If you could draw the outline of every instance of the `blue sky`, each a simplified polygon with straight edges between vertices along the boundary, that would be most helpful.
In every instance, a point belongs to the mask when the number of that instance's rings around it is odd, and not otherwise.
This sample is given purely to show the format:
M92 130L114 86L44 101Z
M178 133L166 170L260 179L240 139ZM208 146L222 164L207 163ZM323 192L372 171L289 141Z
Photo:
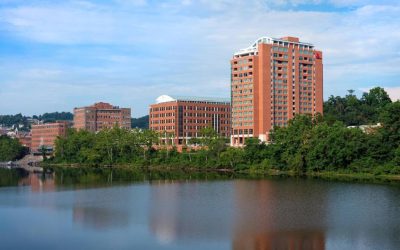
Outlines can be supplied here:
M0 114L22 113L28 115L57 111L71 111L74 107L88 105L98 101L107 101L120 106L131 107L133 118L147 114L148 107L160 94L168 94L229 97L230 71L229 61L235 51L248 46L260 36L280 37L289 35L298 37L305 42L310 42L324 52L324 96L343 95L351 88L359 94L375 85L385 87L393 99L400 97L400 2L396 0L332 0L328 1L316 0L175 0L168 1L144 0L62 0L0 0Z

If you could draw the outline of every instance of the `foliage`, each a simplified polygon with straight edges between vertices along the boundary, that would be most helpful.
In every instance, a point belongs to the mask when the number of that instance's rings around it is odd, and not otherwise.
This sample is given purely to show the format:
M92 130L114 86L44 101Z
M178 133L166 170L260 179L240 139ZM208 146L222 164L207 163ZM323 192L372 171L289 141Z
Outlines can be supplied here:
M24 116L21 114L17 114L15 115L0 115L0 125L7 127L12 127L17 128L21 131L29 131L31 127L31 122L28 120L32 118L28 116ZM45 122L43 123L54 122L58 120L73 120L73 114L69 112L53 112L51 113L46 113L42 115L37 116L37 115L32 116L33 119L35 119Z
M128 130L117 128L103 130L96 134L85 131L69 130L67 138L59 138L56 143L55 162L88 164L93 165L99 165L128 164L142 166L168 166L187 168L203 168L257 171L285 171L300 175L308 173L329 172L386 174L400 174L400 102L391 102L384 90L380 88L374 88L359 99L351 92L345 97L331 97L326 104L327 108L327 115L323 116L296 115L289 123L287 127L275 127L270 134L271 141L267 144L262 143L256 138L246 138L245 148L235 148L227 146L226 138L221 137L211 128L206 128L201 131L201 137L190 139L190 144L199 145L200 149L180 153L172 146L171 142L174 135L167 133L157 134L153 131L136 129ZM359 128L349 128L348 125L374 123L381 122L381 127L365 133ZM153 145L157 144L159 137L169 138L160 149L156 150Z
M27 130L29 126L28 117L26 117L21 114L17 114L15 115L0 115L0 125L7 127L20 127L21 125L22 129L20 130ZM27 129L24 129L25 128Z
M34 115L33 118L36 119L40 120L46 123L49 122L54 122L59 120L63 120L72 121L73 119L73 114L70 112L54 112L50 113L44 113L43 115L39 115L39 116Z
M368 93L364 93L360 99L359 99L353 94L354 90L349 90L349 94L344 97L336 96L330 96L328 100L324 104L324 112L325 120L332 123L336 121L340 121L349 126L353 125L372 124L376 124L379 120L379 116L381 109L391 102L390 98L383 88L378 87L371 89Z
M150 151L152 145L157 143L158 137L153 131L136 129L130 130L115 127L111 129L105 129L97 133L93 133L83 130L77 131L73 129L69 130L66 138L58 138L56 141L56 149L54 161L58 162L70 163L103 164L129 163L141 158L146 161L148 152Z
M147 129L149 128L149 115L147 115L142 117L136 118L132 118L131 121L131 126L132 128Z
M21 158L26 154L26 150L20 143L17 139L14 139L7 136L0 136L0 161L11 161L16 160Z

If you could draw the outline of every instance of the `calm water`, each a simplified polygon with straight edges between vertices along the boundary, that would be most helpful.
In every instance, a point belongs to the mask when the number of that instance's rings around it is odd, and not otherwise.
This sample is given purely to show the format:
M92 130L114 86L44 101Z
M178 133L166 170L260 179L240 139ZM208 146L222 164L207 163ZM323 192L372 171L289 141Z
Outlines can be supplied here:
M400 249L400 187L395 185L359 184L298 179L275 179L255 180L233 179L229 176L157 176L153 178L136 175L133 181L115 182L115 176L83 173L78 175L64 174L50 175L45 179L38 175L29 175L13 174L2 171L0 177L0 249L341 249Z

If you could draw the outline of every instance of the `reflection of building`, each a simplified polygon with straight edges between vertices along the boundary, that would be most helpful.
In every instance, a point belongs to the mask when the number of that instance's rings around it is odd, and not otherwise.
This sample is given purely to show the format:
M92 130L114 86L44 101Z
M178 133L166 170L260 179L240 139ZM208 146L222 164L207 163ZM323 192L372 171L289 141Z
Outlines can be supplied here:
M245 138L254 137L267 142L270 130L275 126L284 126L297 114L315 114L323 112L323 75L322 52L315 50L312 44L300 42L299 38L291 37L277 38L262 37L250 46L235 53L231 62L232 131L231 144L236 145L243 145Z
M208 185L203 182L191 182L187 183L176 181L160 181L157 183L152 183L151 187L150 214L150 228L157 238L162 243L170 243L177 240L190 239L204 239L211 240L225 238L229 239L230 231L230 219L232 215L230 209L232 204L230 204L232 192L229 185L223 187L224 197L217 196L213 185Z
M188 140L192 138L200 137L201 130L208 127L213 129L220 135L224 137L230 137L230 104L229 100L222 98L179 97L174 97L163 95L157 98L157 103L150 106L149 123L150 129L161 133L162 138L161 140L163 144L167 140L171 140L176 145L188 144Z
M74 206L73 211L73 218L74 222L78 222L83 224L89 227L100 229L107 229L113 227L125 227L129 225L129 219L130 211L121 211L121 210L104 207L96 206L97 207Z
M233 249L242 249L246 250L263 249L286 249L290 250L299 249L321 250L325 249L325 239L324 226L325 222L324 199L324 190L318 193L306 184L302 186L295 182L289 180L281 182L267 181L245 181L239 180L235 182L236 209L234 232Z
M19 180L18 185L25 186L30 186L32 191L33 192L54 191L55 189L55 185L54 174L46 174L45 178L42 179L41 176L43 174L30 173L27 176Z
M323 232L319 231L313 232L314 231L307 232L297 231L289 232L276 232L259 234L249 235L237 235L234 239L232 249L237 250L273 250L277 249L294 250L301 250L305 249L310 250L325 250L325 236Z
M85 107L75 108L74 111L74 128L79 129L77 130L84 129L92 132L96 132L106 128L111 128L117 125L122 128L131 129L131 108L120 108L117 106L113 106L108 103L99 102L93 105Z
M114 228L125 228L130 225L132 217L140 217L140 212L135 210L134 204L139 200L131 201L131 189L129 188L113 186L112 188L104 188L84 189L74 194L73 201L73 221L87 227L99 230Z
M325 250L325 198L327 191L322 188L319 193L315 192L316 187L305 183L303 187L298 182L287 180L277 182L268 180L256 181L238 180L224 183L216 182L217 187L211 183L199 183L195 182L183 183L177 182L173 183L169 182L151 185L150 216L150 228L161 243L168 243L181 240L220 241L232 241L232 249L256 250L260 249L300 249Z
M55 144L54 144L57 137L62 137L66 136L68 125L69 127L69 122L65 121L57 121L59 122L41 124L37 125L32 125L32 131L31 129L32 137L32 146L31 150L33 153L37 153L41 147L45 147L49 151L53 151Z

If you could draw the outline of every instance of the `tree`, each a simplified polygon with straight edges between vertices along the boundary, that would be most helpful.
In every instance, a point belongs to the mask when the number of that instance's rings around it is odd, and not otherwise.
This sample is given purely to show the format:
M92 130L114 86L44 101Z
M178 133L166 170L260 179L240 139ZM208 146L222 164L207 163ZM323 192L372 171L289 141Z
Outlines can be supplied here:
M363 93L363 95L361 99L361 101L370 106L378 108L379 107L383 107L388 104L392 102L389 96L385 90L383 88L379 87L376 87L371 89L370 88L369 92Z
M221 153L220 161L223 166L229 166L233 169L235 169L238 164L244 162L244 153L243 149L239 148L228 147L227 150Z
M4 135L0 137L0 161L11 161L19 159L23 157L26 151L24 148L17 139L14 139Z
M384 89L379 87L371 89L369 92L363 93L362 98L358 99L354 94L354 90L349 90L349 94L344 97L335 96L330 96L328 100L324 104L324 120L331 124L332 124L336 121L341 121L348 126L368 124L374 124L379 122L379 113L382 108L392 102Z
M142 117L136 118L132 118L131 121L131 126L132 128L147 129L149 128L149 115L147 115Z

